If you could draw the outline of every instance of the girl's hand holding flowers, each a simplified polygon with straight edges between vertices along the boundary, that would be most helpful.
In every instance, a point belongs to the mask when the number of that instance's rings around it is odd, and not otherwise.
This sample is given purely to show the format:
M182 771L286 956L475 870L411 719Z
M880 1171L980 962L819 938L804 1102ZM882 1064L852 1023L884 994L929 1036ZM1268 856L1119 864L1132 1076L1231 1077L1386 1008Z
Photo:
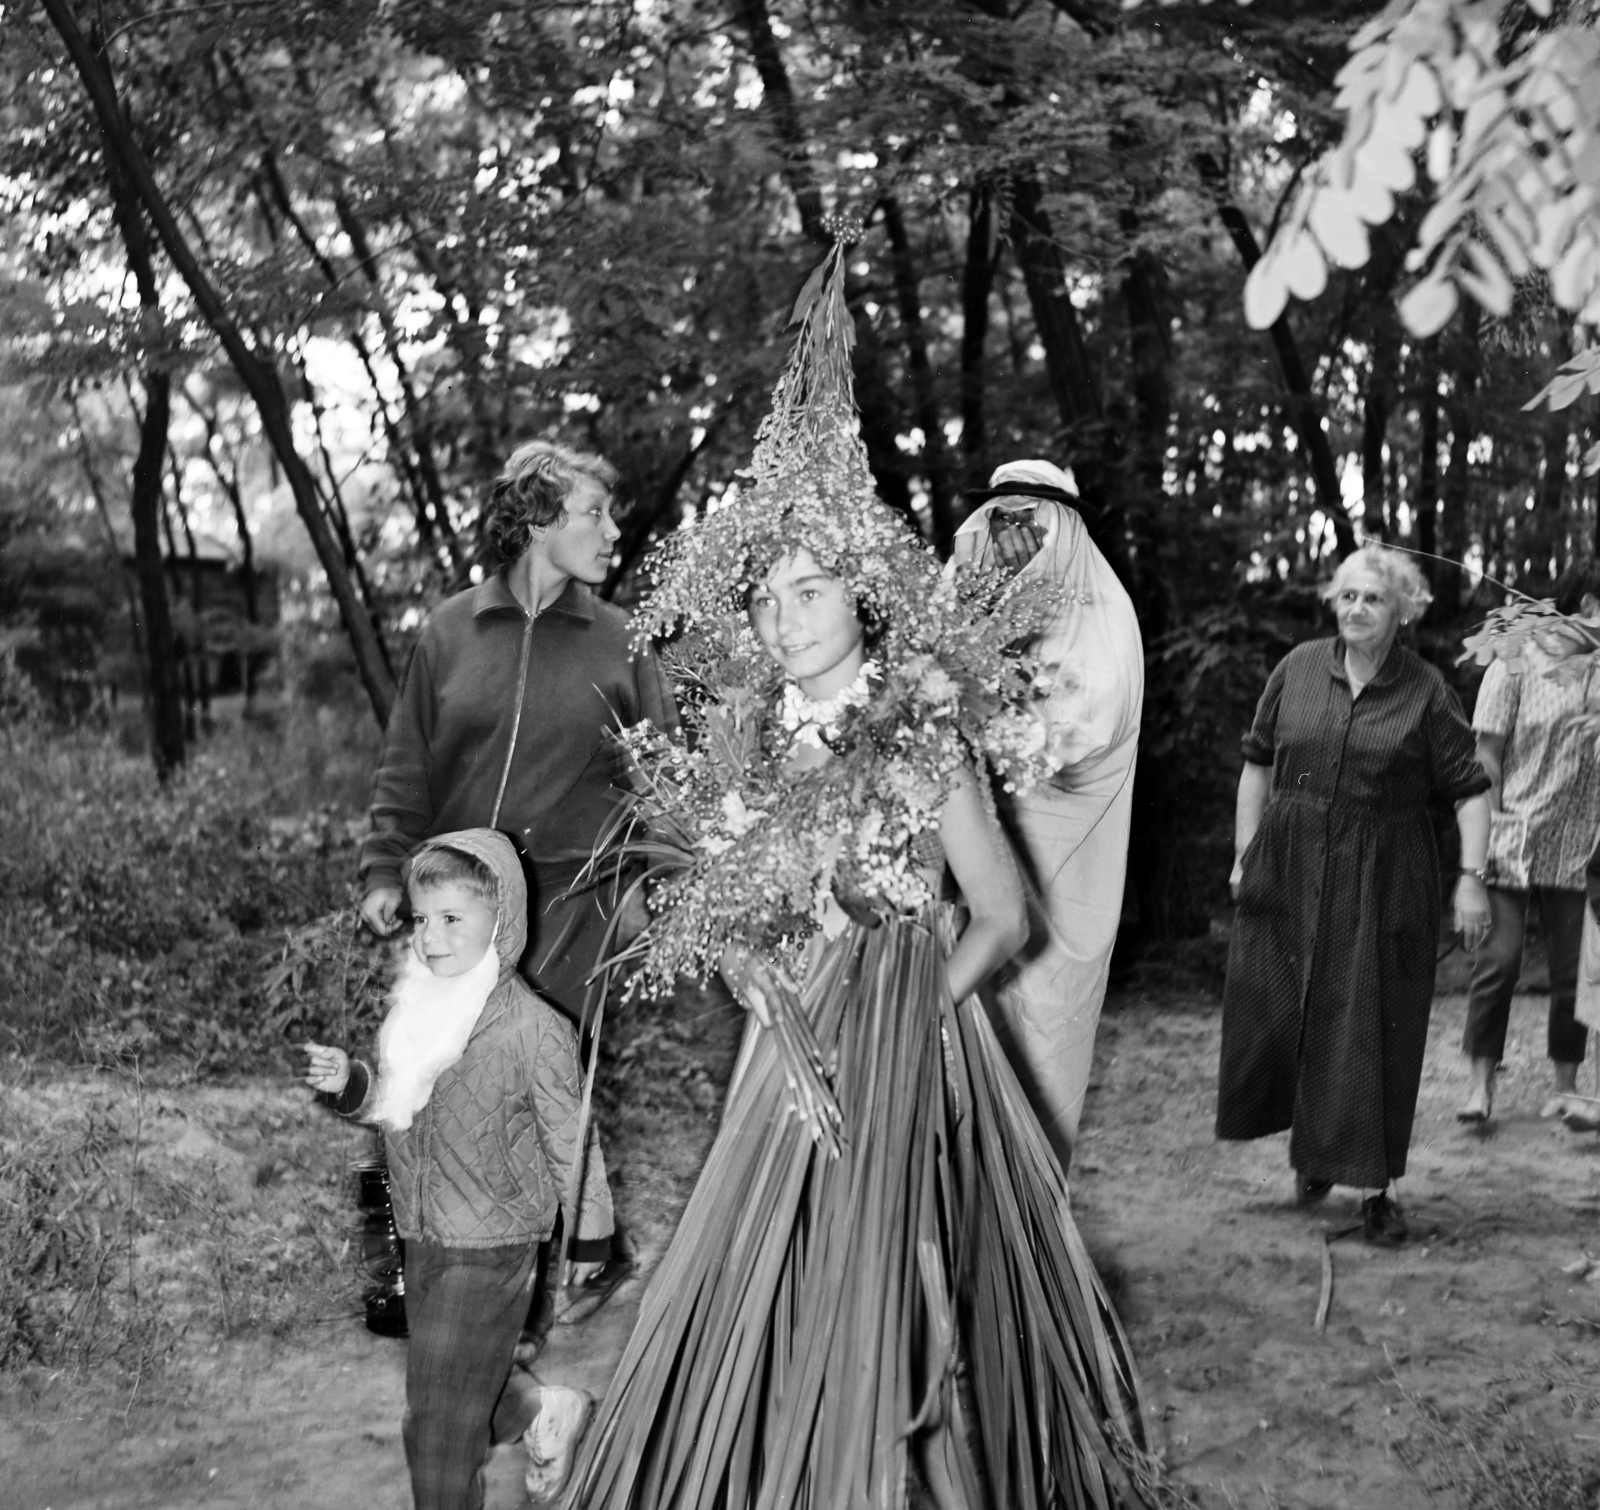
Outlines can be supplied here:
M731 940L724 949L718 970L740 1004L754 1013L764 1028L772 1029L774 997L778 998L780 1010L797 1001L798 989L779 968L742 943Z
M833 1157L840 1153L842 1117L832 1089L830 1065L825 1064L795 983L778 964L736 939L725 945L718 968L738 1001L755 1014L764 1029L775 1034L792 1107L813 1138Z

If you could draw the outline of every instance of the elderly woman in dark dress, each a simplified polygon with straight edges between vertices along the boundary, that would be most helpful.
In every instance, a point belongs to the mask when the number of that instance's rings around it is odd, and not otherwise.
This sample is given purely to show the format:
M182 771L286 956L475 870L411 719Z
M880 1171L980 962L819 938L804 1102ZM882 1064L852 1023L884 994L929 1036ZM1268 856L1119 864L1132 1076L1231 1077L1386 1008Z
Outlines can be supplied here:
M1219 1139L1252 1139L1292 1127L1289 1154L1300 1204L1315 1204L1337 1183L1377 1191L1362 1204L1367 1240L1394 1247L1407 1236L1403 1214L1386 1187L1405 1170L1434 984L1440 865L1427 805L1435 795L1455 803L1462 870L1454 889L1454 924L1471 950L1490 927L1485 877L1489 778L1475 759L1473 736L1457 698L1436 669L1396 642L1398 629L1420 613L1431 596L1419 571L1400 553L1369 544L1343 562L1323 596L1333 604L1339 635L1297 646L1272 672L1243 747L1232 885L1238 904L1225 989L1217 1126Z

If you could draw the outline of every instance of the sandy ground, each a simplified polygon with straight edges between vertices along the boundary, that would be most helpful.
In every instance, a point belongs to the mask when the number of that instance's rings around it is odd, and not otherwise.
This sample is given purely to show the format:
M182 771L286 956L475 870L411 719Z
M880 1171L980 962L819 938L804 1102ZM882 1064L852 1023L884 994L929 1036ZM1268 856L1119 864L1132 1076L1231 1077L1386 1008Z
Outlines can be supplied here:
M1600 1243L1600 1142L1538 1118L1545 1091L1542 997L1519 999L1490 1131L1463 1131L1452 1115L1465 1087L1459 995L1438 1001L1404 1201L1414 1240L1393 1253L1336 1234L1355 1219L1359 1192L1340 1191L1317 1213L1293 1207L1284 1136L1252 1145L1218 1145L1211 1136L1219 1015L1213 1000L1128 993L1107 1011L1073 1187L1078 1221L1117 1298L1145 1376L1152 1440L1204 1507L1593 1506L1600 1475L1600 1288L1561 1269ZM322 1320L219 1339L197 1332L153 1381L23 1377L0 1394L0 1502L10 1510L140 1510L168 1507L400 1508L410 1504L399 1438L405 1344L372 1337L337 1307ZM706 1150L738 1026L731 1013L699 1003L670 1015L637 1016L614 1030L609 1140L620 1205L647 1265L661 1252ZM636 1283L582 1327L558 1328L533 1368L536 1377L603 1390L638 1304ZM241 1152L320 1135L317 1116L292 1089L256 1086L251 1093L277 1108L283 1126ZM521 1505L519 1448L497 1448L490 1466L489 1510ZM245 1136L214 1094L192 1098L188 1121L235 1148ZM1325 1333L1315 1331L1326 1233L1332 1237L1333 1300Z

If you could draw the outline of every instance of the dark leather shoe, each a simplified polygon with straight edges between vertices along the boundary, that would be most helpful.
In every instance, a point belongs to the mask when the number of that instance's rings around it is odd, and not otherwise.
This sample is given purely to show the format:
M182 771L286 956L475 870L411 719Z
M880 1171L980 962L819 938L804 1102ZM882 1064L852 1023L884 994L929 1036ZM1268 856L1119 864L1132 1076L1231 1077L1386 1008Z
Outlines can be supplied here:
M1401 1207L1389 1197L1386 1191L1364 1200L1362 1208L1364 1240L1374 1246L1393 1248L1403 1245L1408 1237L1408 1228Z
M1313 1207L1321 1203L1331 1191L1335 1182L1331 1180L1325 1180L1295 1171L1295 1201L1299 1207Z

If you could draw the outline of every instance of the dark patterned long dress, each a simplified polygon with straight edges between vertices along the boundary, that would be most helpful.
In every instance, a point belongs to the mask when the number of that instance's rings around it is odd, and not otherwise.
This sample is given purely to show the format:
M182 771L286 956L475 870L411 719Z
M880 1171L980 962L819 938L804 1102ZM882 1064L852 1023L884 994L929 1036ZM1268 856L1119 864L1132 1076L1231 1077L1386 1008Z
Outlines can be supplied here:
M1260 827L1245 854L1225 987L1217 1121L1219 1139L1253 1139L1291 1127L1290 1164L1306 1176L1377 1189L1404 1172L1423 1060L1435 973L1440 899L1439 862L1427 803L1433 794L1455 802L1489 788L1458 699L1437 670L1400 645L1394 645L1376 677L1352 700L1341 640L1336 638L1301 644L1273 670L1242 748L1248 761L1273 767L1271 793Z

